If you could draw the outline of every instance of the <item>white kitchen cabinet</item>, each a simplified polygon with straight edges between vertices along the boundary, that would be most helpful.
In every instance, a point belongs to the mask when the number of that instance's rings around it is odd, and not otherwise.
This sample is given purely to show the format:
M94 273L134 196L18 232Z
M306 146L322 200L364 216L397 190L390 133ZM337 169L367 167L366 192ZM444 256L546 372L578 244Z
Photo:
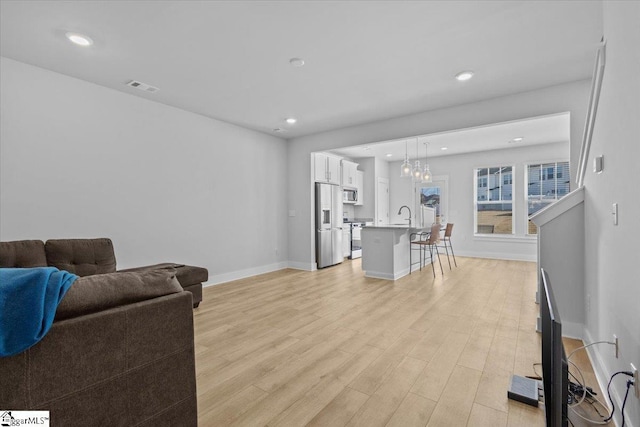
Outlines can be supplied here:
M357 196L358 194L357 200L355 204L356 206L360 206L363 205L364 193L364 172L362 171L357 170L356 173L356 182Z
M341 176L340 169L340 158L338 157L323 153L314 153L314 181L339 185Z
M341 173L341 163L340 165L341 158L329 155L327 161L327 168L329 172L329 179L328 183L333 184L340 185Z
M318 153L314 153L314 182L328 182L327 158L326 154Z
M355 189L357 187L356 183L357 177L357 168L358 164L347 160L342 160L342 176L341 185L344 187L351 188Z

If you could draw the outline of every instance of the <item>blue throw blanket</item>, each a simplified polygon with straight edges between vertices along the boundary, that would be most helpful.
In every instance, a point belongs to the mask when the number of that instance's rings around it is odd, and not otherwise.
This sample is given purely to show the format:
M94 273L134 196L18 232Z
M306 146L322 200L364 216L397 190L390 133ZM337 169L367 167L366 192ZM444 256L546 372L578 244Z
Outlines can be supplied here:
M17 354L29 348L41 340L49 330L53 322L56 310L67 291L78 276L65 271L61 271L53 267L40 267L38 268L0 268L0 357L5 357Z

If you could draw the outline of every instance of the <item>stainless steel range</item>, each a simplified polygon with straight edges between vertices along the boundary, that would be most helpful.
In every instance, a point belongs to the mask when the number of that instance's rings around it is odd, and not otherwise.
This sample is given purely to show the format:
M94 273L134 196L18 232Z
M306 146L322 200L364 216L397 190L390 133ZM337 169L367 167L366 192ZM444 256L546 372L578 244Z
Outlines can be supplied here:
M349 258L352 259L360 258L362 255L361 232L361 229L364 223L351 223L351 249Z
M373 222L367 221L360 222L351 222L350 224L351 234L350 232L351 240L351 249L349 258L352 259L360 258L362 255L362 248L361 231L363 226L369 225L373 225Z

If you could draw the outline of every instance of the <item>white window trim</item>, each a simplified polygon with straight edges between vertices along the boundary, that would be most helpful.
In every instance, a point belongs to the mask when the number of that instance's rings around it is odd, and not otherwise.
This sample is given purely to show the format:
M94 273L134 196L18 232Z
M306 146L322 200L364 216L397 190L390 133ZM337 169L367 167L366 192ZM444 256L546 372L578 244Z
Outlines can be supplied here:
M525 225L525 237L537 238L537 234L529 234L529 222L528 205L529 201L528 194L528 171L530 166L542 166L546 164L554 163L556 166L556 177L554 178L556 181L556 201L560 199L557 198L557 164L559 163L568 162L569 172L568 170L569 175L566 179L570 181L571 168L571 164L570 159L566 159L555 160L541 161L537 161L524 163L523 180L524 191L523 193L524 203ZM571 191L571 185L570 183L569 191Z
M480 241L503 242L508 241L512 243L516 243L533 244L537 243L537 235L527 235L505 234L474 234L474 241Z

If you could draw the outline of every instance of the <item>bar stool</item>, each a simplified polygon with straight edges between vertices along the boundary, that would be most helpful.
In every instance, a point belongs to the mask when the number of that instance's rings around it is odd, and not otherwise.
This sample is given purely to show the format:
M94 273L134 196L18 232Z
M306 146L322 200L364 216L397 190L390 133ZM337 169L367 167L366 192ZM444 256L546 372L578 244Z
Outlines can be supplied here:
M436 252L442 274L444 274L440 259L438 248L438 244L440 241L440 223L434 223L431 227L431 229L427 239L419 239L411 242L411 244L416 245L420 248L421 256L421 269L426 257L426 247L430 248L429 249L431 262L434 279L436 277L434 263L433 254L434 248ZM424 249L424 254L421 253ZM410 261L411 264L411 258Z
M423 246L426 242L429 234L426 232L415 232L410 234L410 243L409 241L410 249L410 275L412 272L412 267L416 263L412 261L414 251L417 250L419 251L418 262L420 265L420 271L422 268L422 263L423 259L422 254L422 250Z
M450 269L451 271L451 266L449 256L449 248L451 249L451 253L454 259L454 263L457 268L457 263L456 261L454 252L451 243L451 237L452 231L454 224L452 223L447 223L443 239L442 240L443 246L445 249L447 256Z

